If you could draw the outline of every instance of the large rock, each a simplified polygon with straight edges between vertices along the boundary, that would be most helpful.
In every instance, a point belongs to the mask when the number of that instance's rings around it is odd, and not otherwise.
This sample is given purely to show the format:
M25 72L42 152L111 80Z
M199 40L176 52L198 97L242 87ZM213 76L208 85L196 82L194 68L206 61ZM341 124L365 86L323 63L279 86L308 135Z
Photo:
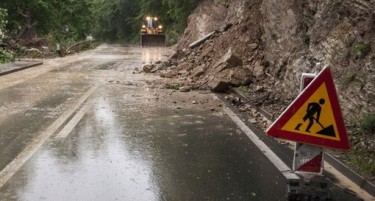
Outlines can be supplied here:
M191 74L192 74L193 77L198 77L204 74L208 68L205 64L203 64L199 66L194 69Z
M177 70L187 70L189 67L189 63L188 62L184 62L179 64L178 63Z
M249 43L249 48L252 50L254 50L258 48L258 44L256 43L251 43L250 45Z
M164 70L171 66L172 65L168 62L166 61L162 61L164 62L161 62L156 65L156 69L159 70Z
M265 76L265 71L264 73L265 68L261 63L261 61L257 61L255 64L253 71L253 75L255 76L257 80L260 80L264 78Z
M177 44L177 49L181 49L186 47L193 42L216 30L226 22L227 15L228 9L226 6L221 3L217 3L217 0L213 1L200 1L199 5L191 14L187 20L188 25L185 30L182 36Z
M250 69L242 68L239 69L231 70L229 74L229 83L234 86L246 86L253 82L254 82L254 78Z
M222 63L218 64L220 65L215 66L215 73L219 73L225 70L233 68L234 67L230 64L226 62Z
M229 89L230 84L226 81L222 79L215 78L209 82L208 85L210 88L212 92L222 93Z
M143 71L146 73L150 73L155 72L152 70L154 70L156 66L152 64L148 64L143 66Z
M179 91L182 92L189 92L191 89L191 87L187 86L183 86L179 88Z
M242 61L239 57L240 56L235 55L232 51L230 47L229 49L226 53L215 65L216 66L222 65L222 64L226 63L230 65L232 67L234 67L241 66L243 62Z
M160 77L165 78L172 78L176 76L176 72L174 71L169 70L161 72Z

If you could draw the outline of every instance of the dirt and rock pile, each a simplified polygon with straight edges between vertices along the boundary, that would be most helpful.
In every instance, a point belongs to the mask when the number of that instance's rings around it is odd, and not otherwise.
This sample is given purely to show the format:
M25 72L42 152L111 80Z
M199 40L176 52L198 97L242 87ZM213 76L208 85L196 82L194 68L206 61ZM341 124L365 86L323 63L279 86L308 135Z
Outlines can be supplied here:
M176 52L169 61L162 64L156 64L152 69L163 77L170 78L170 82L176 85L191 89L208 89L218 92L223 92L229 87L238 87L252 99L257 100L260 106L277 116L284 110L299 93L299 82L302 72L317 73L326 66L330 66L334 79L354 150L370 147L375 148L375 133L367 133L365 146L359 139L364 137L357 135L362 120L369 114L375 114L375 0L336 0L295 1L230 0L225 2L217 0L207 0L202 2L188 20L188 26L176 47ZM369 149L366 153L373 157L375 153Z
M306 3L286 1L276 2L231 0L226 5L212 0L206 0L189 19L189 25L179 42L176 53L170 60L170 65L175 67L169 75L176 75L194 88L212 89L219 92L227 86L247 86L251 94L259 92L264 97L264 91L268 92L269 97L267 103L272 104L277 103L285 106L298 94L299 77L303 72L316 73L326 66L331 66L338 88L340 96L346 106L346 113L357 112L356 120L366 113L373 113L375 89L374 82L374 55L375 43L374 38L375 26L374 1L357 0L353 1L315 1ZM212 31L216 31L203 43L193 48L188 46ZM280 113L284 107L273 108L269 109L276 113ZM216 90L217 85L225 87L220 87Z

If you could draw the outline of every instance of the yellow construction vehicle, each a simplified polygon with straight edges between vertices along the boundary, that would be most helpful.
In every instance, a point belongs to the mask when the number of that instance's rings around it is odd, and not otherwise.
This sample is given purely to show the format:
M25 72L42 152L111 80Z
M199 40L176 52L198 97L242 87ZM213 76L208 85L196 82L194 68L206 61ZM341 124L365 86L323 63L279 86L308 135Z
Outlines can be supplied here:
M160 22L159 18L154 16L144 16L143 21L141 29L141 45L144 46L165 46L166 44L166 37L164 33L164 28L162 24Z

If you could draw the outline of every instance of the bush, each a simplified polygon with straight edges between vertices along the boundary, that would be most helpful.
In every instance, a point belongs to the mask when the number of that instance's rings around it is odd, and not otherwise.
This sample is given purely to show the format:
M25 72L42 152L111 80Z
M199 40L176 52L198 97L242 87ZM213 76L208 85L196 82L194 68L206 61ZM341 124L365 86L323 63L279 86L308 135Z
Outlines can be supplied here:
M167 83L166 86L167 89L179 90L179 89L182 85L178 83Z
M369 114L365 115L361 122L360 126L362 131L365 132L375 134L375 114Z
M7 10L2 8L0 8L0 40L5 37L6 27L5 27L7 23L7 19L6 21L7 15Z
M361 172L371 177L375 176L375 161L374 157L375 157L374 153L369 151L363 150L354 150L350 152L349 151L349 155L350 163L359 169L360 171Z
M0 49L0 63L6 63L13 62L15 59L15 54L14 52L2 49Z
M370 45L360 42L358 43L356 43L353 48L356 53L359 57L363 57L367 55L370 51L371 50Z

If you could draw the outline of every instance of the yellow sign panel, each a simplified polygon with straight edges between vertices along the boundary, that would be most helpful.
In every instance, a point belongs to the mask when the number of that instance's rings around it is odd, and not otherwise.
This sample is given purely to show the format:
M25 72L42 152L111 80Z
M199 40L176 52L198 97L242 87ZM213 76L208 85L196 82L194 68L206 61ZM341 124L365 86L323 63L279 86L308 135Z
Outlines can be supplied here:
M335 87L330 70L327 66L320 72L300 94L267 130L267 135L284 139L318 146L349 150L350 146L344 124Z
M327 139L331 140L340 141L333 111L327 89L326 84L323 82L321 85L294 114L281 129L282 130L304 135Z

